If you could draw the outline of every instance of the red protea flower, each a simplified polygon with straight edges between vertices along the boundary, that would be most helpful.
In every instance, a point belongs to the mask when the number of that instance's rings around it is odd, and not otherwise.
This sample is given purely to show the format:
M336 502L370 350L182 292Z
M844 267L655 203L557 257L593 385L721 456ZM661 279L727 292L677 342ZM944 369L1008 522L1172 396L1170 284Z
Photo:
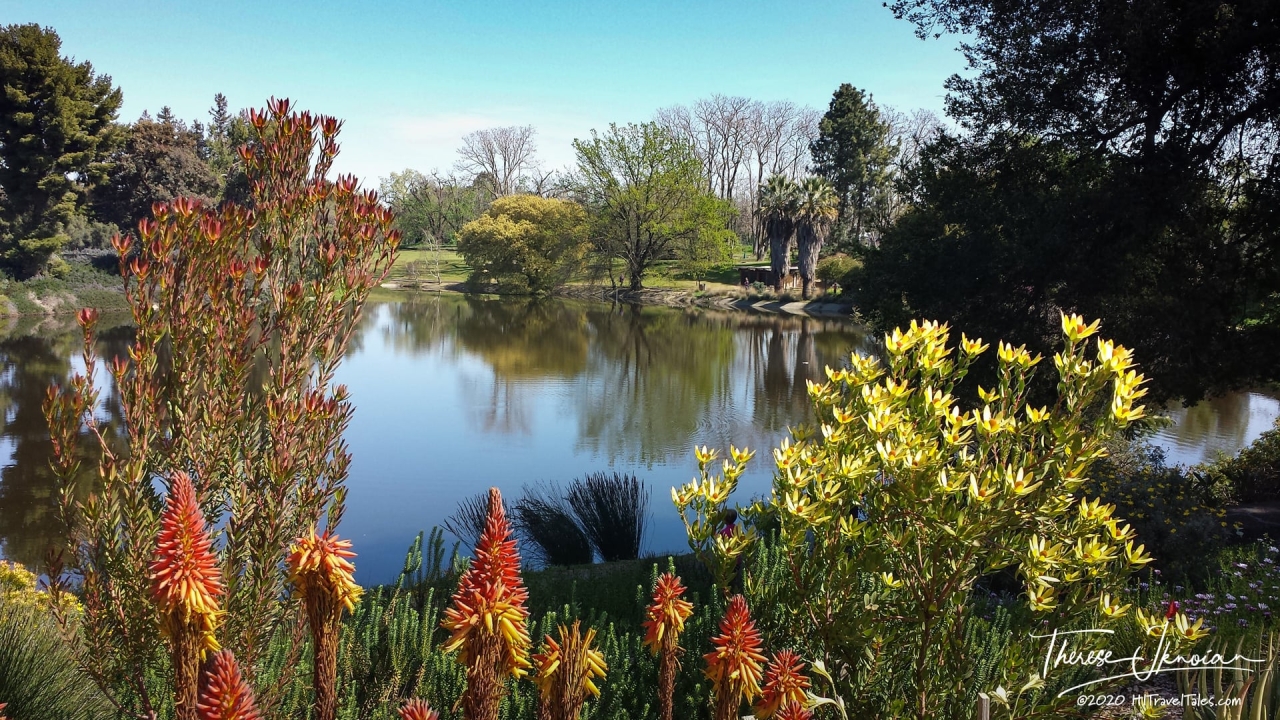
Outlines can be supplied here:
M172 664L175 675L175 713L178 720L194 720L200 662L207 651L216 651L219 647L214 634L221 613L218 602L224 591L210 534L206 530L204 517L199 507L194 486L186 472L176 472L172 479L150 568L151 595L161 614L161 627L171 646Z
M463 697L464 715L469 720L495 720L504 690L503 676L523 677L530 667L529 650L531 643L526 625L528 614L526 607L527 593L519 574L520 559L512 533L504 512L500 493L497 488L490 488L488 518L471 563L461 579L442 623L452 634L442 647L444 652L459 651L459 661L467 666L467 690Z
M237 662L231 652L225 650L215 654L205 672L197 707L199 720L260 720L261 716L256 706L253 690L243 678Z
M714 714L715 720L730 720L737 717L737 711L743 700L751 701L761 693L762 665L766 658L761 654L762 645L761 636L750 616L745 600L741 595L735 595L731 599L725 615L719 624L721 634L711 640L717 649L703 656L707 663L706 676L712 680L716 706Z
M406 702L398 711L399 717L403 720L439 720L439 714L432 709L427 702L418 698L413 698Z
M597 631L589 628L584 636L580 631L580 621L575 621L570 629L559 625L560 642L547 635L543 651L533 656L536 683L541 691L541 701L539 707L539 720L577 720L588 693L599 698L599 690L594 680L605 676L607 667L602 653L591 647Z
M765 675L765 681L760 702L754 706L755 716L762 720L773 717L785 705L792 703L803 703L806 698L806 691L810 686L810 681L803 673L804 665L796 654L788 649L774 654L768 665Z
M776 715L774 720L812 720L813 716L811 711L798 702L791 702L783 705Z
M679 635L684 629L685 622L693 612L692 604L682 599L685 590L679 577L666 572L658 580L651 605L646 609L647 618L644 622L645 636L643 641L659 659L659 720L672 720L674 684L679 664L678 658L681 650L678 644Z
M664 646L664 641L669 640L670 644L674 644L684 629L685 622L693 612L693 605L681 597L685 591L680 578L670 573L664 573L658 580L653 597L653 601L646 611L647 619L642 623L645 630L644 643L656 656Z
M316 696L316 720L335 720L337 706L337 655L341 616L344 608L352 610L362 591L353 579L354 565L349 561L355 557L350 541L342 540L328 529L318 537L313 526L308 535L300 538L292 545L286 561L296 593L302 598L312 633L314 657L313 670L313 686Z

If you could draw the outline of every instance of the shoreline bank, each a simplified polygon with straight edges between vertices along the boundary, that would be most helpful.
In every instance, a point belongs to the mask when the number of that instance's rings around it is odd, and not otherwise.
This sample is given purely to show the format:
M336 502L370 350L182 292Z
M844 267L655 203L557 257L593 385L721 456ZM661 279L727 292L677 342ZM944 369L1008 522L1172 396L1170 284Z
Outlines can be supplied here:
M635 291L578 285L569 285L556 292L555 297L602 302L618 302L641 305L676 307L695 307L816 317L852 319L853 302L823 298L807 301L798 301L761 298L739 297L731 295L699 295L681 290L653 288ZM463 282L418 282L414 283L386 282L379 287L391 291L465 294L496 294L491 290L480 292L469 290Z

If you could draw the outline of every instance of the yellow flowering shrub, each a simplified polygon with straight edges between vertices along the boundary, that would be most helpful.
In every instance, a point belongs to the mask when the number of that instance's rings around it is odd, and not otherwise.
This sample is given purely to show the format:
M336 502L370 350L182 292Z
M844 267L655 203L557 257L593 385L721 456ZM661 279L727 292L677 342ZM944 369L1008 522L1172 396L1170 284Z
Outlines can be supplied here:
M1152 560L1113 507L1083 492L1092 464L1105 454L1108 438L1143 417L1144 378L1134 370L1130 351L1108 340L1092 339L1099 327L1076 316L1062 316L1063 348L1051 361L1059 377L1057 401L1038 408L1028 403L1029 377L1044 360L1021 347L997 343L995 384L977 386L975 400L960 399L960 382L989 345L962 335L958 347L949 346L949 327L931 321L886 335L884 360L853 355L846 369L827 368L827 382L808 385L816 422L795 429L772 454L777 469L767 511L778 518L791 586L773 593L791 614L793 627L810 635L807 642L856 685L858 672L881 672L890 663L903 684L904 714L921 718L945 715L951 699L963 692L967 664L962 639L971 613L969 599L979 577L1007 569L1018 576L1036 631L1128 617L1131 612L1117 600L1129 574ZM673 493L696 547L742 553L739 540L709 536L708 525L723 509L750 454L739 450L716 478L708 472L711 453L699 451L700 477ZM1019 685L1032 690L1044 682L1037 673L1043 658L1027 652Z
M51 606L49 594L39 589L36 575L19 563L7 561L0 561L0 608L9 607L39 609L47 609ZM78 615L80 611L80 604L70 594L61 594L63 610L72 616Z

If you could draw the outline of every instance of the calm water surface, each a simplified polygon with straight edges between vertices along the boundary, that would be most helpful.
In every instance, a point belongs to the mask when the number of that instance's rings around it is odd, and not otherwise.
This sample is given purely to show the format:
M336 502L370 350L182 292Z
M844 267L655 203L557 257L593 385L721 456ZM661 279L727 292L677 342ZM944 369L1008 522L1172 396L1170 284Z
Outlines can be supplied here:
M494 484L515 497L523 484L540 480L564 482L592 471L636 472L652 488L652 519L647 549L658 552L685 548L682 528L670 502L668 489L691 478L696 469L691 449L696 444L724 447L731 443L767 451L784 436L788 425L809 419L804 381L819 378L824 364L842 364L850 352L872 349L862 330L848 322L770 315L469 297L418 296L370 304L337 379L349 386L357 409L346 438L353 454L347 510L340 532L356 541L358 579L366 583L389 580L399 569L405 549L418 531L441 523L460 500ZM56 536L54 488L48 466L49 442L40 407L47 385L78 367L79 335L70 319L21 324L0 334L0 403L4 408L0 452L7 460L0 479L0 554L35 564ZM1174 462L1191 463L1246 445L1280 414L1280 402L1265 395L1243 393L1173 413L1177 424L1157 437ZM768 491L771 466L764 451L741 480L742 498ZM104 317L101 354L122 353L131 336L122 317L115 327Z

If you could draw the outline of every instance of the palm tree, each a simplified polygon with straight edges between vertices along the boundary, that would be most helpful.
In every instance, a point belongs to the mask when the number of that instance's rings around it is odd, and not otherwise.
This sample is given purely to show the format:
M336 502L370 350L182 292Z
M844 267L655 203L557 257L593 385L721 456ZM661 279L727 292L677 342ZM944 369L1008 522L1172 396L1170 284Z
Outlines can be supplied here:
M795 203L795 224L798 243L799 270L803 285L803 298L808 299L812 293L817 261L822 246L838 213L838 198L831 184L823 178L812 177L803 181L798 190Z
M773 175L759 187L758 213L762 216L765 233L769 241L771 264L775 282L775 292L781 292L783 282L789 270L789 261L795 236L796 218L796 209L799 187L783 175Z

